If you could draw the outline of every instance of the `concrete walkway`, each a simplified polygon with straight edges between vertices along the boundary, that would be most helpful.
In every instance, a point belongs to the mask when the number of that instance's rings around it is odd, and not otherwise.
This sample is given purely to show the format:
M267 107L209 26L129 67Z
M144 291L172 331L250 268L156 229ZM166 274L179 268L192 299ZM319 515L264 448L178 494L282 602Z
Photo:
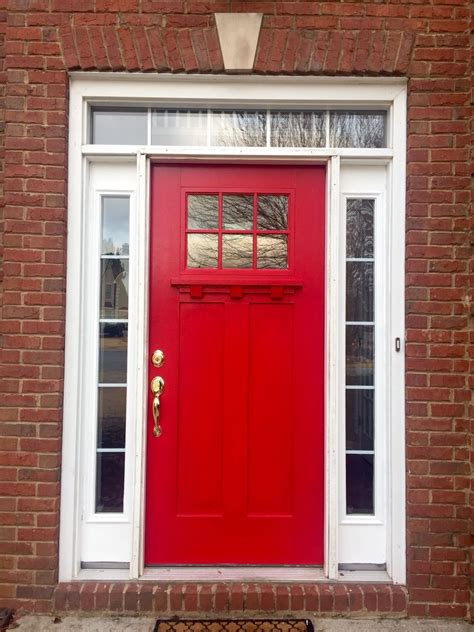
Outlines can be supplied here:
M66 617L55 623L51 617L41 616L26 616L16 621L14 629L20 632L130 632L152 632L156 619L146 617L142 618L126 617ZM313 619L315 632L473 632L474 627L465 622L446 620L421 620L417 619L403 620L371 619L358 620L338 619Z

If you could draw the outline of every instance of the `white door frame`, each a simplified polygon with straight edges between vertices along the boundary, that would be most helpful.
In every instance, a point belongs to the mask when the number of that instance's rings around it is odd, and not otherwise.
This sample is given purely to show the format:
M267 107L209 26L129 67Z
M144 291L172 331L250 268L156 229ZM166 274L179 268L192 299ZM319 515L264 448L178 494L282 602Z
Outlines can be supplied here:
M60 581L95 579L233 580L348 580L347 573L342 578L338 569L339 512L338 508L341 449L339 422L341 416L342 350L340 342L341 311L344 298L340 293L342 268L339 248L341 207L340 169L351 164L387 164L387 203L390 231L388 270L393 300L387 316L387 335L391 341L400 337L403 352L388 354L384 371L390 383L387 430L389 493L387 529L387 572L375 573L355 572L348 578L356 581L375 580L405 583L405 445L404 422L404 286L406 83L400 79L195 76L157 75L135 75L115 73L72 73L70 91L67 308L60 542ZM324 572L313 569L225 569L165 569L146 571L143 561L143 535L145 458L144 454L148 360L146 356L147 338L149 167L151 158L166 160L232 160L276 162L281 161L327 164L326 304L325 523L326 544ZM91 164L133 161L136 177L134 235L136 251L136 285L129 298L134 310L129 357L133 366L133 377L129 385L136 422L129 453L135 464L131 481L132 509L130 514L129 569L81 569L82 472L85 466L81 433L81 399L84 395L84 353L91 352L84 337L84 293L86 286L82 265L85 254L85 219L88 203L87 186ZM300 107L384 107L389 111L389 148L383 149L190 148L88 144L89 103L100 104L141 104L172 103L181 107L223 105L246 107L255 104Z

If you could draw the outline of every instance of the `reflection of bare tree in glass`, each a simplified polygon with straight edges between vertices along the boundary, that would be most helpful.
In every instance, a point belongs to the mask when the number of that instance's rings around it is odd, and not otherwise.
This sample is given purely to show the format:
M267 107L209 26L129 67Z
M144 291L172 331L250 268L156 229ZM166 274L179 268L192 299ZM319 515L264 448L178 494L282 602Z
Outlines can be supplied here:
M222 254L222 268L248 268L252 267L253 259L253 235L223 235Z
M218 225L218 195L200 195L194 194L187 197L187 226L191 229L217 229Z
M261 147L266 145L266 112L232 111L217 111L211 113L212 119L212 144L222 146L248 146Z
M321 147L325 146L325 118L324 113L304 111L298 112L285 111L277 112L271 112L271 145L275 147Z
M257 223L257 228L265 230L286 230L288 226L288 197L284 195L259 195L258 198Z
M102 259L101 264L101 317L106 318L121 318L123 319L128 317L128 260L123 260L122 259Z
M347 321L373 321L374 317L374 286L373 263L369 262L347 262L346 267L346 317Z
M187 268L217 268L217 252L218 236L213 234L188 234L187 241Z
M374 200L366 199L347 199L346 229L347 239L347 250L346 254L347 258L372 258L374 255Z
M223 195L223 228L227 230L251 230L253 227L253 195Z
M288 267L287 246L287 235L257 235L257 268L264 269L285 269Z
M379 148L385 146L385 130L386 112L367 112L355 111L353 112L331 112L330 119L330 144L334 147L366 147Z

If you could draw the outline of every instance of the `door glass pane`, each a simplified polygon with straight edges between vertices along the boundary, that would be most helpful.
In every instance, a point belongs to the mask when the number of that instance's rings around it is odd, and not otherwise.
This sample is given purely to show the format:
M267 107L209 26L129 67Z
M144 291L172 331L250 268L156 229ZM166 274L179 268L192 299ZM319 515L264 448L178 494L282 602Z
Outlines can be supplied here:
M97 447L110 449L113 448L125 448L125 442L126 402L126 388L120 388L100 387L98 393L99 398L98 403L98 428Z
M203 234L187 234L187 268L216 268L218 261L218 235L201 233Z
M258 195L257 202L257 228L263 230L287 230L288 226L288 196L284 195Z
M358 199L347 199L346 220L347 242L347 258L372 258L374 255L374 209L375 201L371 199L356 198Z
M101 284L100 307L100 317L114 319L128 319L129 266L129 261L116 258L107 258L101 260Z
M354 147L377 148L386 147L386 112L380 111L362 112L364 111L336 111L330 113L330 147Z
M346 325L346 383L349 385L374 385L374 329L373 325Z
M128 326L126 323L114 322L100 324L99 370L99 383L127 384L127 354Z
M223 235L222 240L222 268L248 268L252 267L253 257L253 235Z
M374 277L373 272L374 264L371 262L356 262L352 261L346 263L346 321L374 321Z
M374 456L366 454L346 454L346 501L348 514L374 514Z
M223 228L226 230L251 230L253 227L253 195L223 195Z
M374 450L374 389L346 389L346 450Z
M326 142L325 119L325 112L297 111L271 111L271 146L278 147L324 147Z
M207 143L207 110L152 110L151 127L151 145L197 146L205 146Z
M266 112L244 111L216 111L211 113L211 144L219 146L252 146L257 147L266 146Z
M187 225L188 229L218 229L218 195L202 195L194 194L187 196Z
M100 452L97 455L96 480L96 512L123 512L124 476L125 454L122 452L118 453Z
M127 196L102 196L102 255L129 255L129 216L130 198Z
M284 269L288 268L288 254L287 235L257 235L257 268L264 269Z
M147 145L147 120L148 118L147 109L143 108L101 108L97 107L92 109L92 137L91 142L95 144L111 144L115 145L120 144L134 144Z

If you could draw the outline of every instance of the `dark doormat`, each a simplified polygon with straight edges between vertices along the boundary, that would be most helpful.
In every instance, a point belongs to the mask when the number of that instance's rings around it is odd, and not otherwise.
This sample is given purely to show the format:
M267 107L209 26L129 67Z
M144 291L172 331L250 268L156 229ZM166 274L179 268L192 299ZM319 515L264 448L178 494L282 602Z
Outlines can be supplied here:
M195 619L183 620L176 620L158 620L154 628L154 632L314 632L313 624L310 620L296 619L268 619L228 620L224 619L220 620L199 620Z

